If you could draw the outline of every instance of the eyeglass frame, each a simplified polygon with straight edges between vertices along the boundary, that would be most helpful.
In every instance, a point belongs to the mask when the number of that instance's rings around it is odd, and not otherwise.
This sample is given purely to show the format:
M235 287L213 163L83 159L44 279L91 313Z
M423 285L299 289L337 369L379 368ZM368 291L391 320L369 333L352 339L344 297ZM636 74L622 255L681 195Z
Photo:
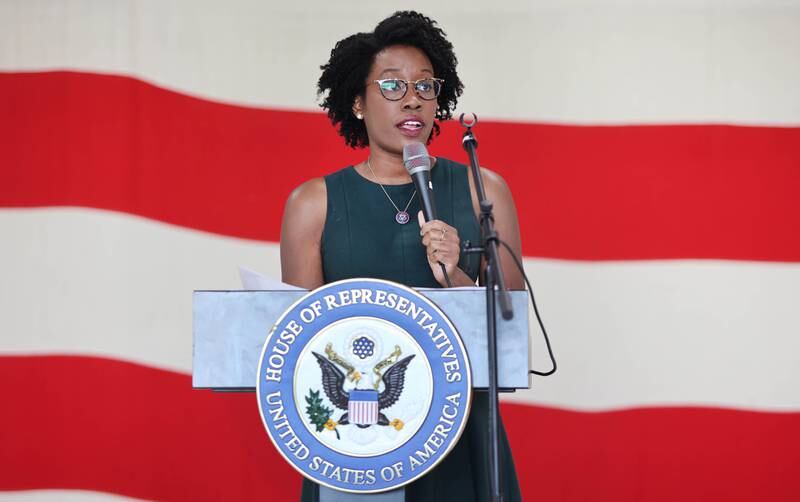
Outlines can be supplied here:
M414 91L421 100L430 101L436 100L441 92L444 83L444 79L433 77L427 77L413 81L409 81L398 78L390 78L373 80L373 82L378 84L379 91L383 98L390 101L400 101L407 95L410 84L413 84ZM402 96L396 99L387 98L380 85L384 82L392 80L399 81L405 83L405 90ZM429 99L422 96L416 86L418 83L427 80L432 80L439 83L439 90L434 97Z

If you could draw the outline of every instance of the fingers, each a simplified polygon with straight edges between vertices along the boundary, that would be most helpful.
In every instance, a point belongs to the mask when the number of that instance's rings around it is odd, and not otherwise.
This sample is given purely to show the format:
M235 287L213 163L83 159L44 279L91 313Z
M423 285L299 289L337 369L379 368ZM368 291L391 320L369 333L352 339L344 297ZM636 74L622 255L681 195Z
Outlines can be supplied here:
M422 243L426 248L426 252L431 263L441 262L447 265L454 265L458 263L460 251L460 242L454 231L442 231L439 226L428 231L423 236Z
M438 241L453 242L460 243L457 229L440 220L432 220L425 223L421 212L417 215L420 222L420 235L422 238L422 243L427 247L432 242Z
M434 243L449 243L459 245L460 240L456 233L451 230L434 229L422 235L421 243L427 247Z
M449 265L456 265L459 260L459 250L458 246L451 243L447 243L439 241L436 241L427 246L427 252L428 260L432 263L440 262Z
M426 248L427 259L435 277L442 284L443 278L440 265L445 265L449 275L457 268L460 257L460 241L457 229L440 220L425 221L421 211L417 214L420 227L421 244Z

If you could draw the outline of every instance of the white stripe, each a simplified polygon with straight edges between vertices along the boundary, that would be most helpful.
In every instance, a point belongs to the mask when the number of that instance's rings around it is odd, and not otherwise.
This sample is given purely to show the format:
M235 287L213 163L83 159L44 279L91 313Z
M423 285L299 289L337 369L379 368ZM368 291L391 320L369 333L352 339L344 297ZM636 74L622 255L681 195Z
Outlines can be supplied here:
M800 297L800 264L697 261L578 263L543 260L526 260L526 268L534 284L537 300L558 357L559 371L547 379L535 377L532 390L507 397L513 401L589 410L639 406L684 405L734 407L768 410L800 410L800 393L796 392L800 376L800 317L797 310ZM535 364L539 370L550 368L540 336L533 327Z
M132 498L116 494L79 490L29 490L27 491L18 491L4 492L0 491L0 501L7 502L115 502L119 502L139 500L143 499Z
M586 410L670 404L736 407L767 410L800 410L800 316L796 315L800 291L800 264L787 264L705 261L580 263L543 260L525 260L560 363L558 374L547 379L534 379L533 390L509 397L524 402ZM186 372L191 371L191 290L238 288L237 266L241 264L278 277L278 246L209 235L121 214L82 209L0 210L0 235L5 236L0 251L0 276L9 287L0 288L0 353L98 354ZM536 367L546 368L545 354L536 336Z
M80 209L5 210L0 210L0 235L5 236L0 251L0 275L7 286L0 289L1 318L0 351L15 353L52 353L87 354L114 357L185 372L191 371L191 298L194 289L240 289L238 270L239 264L279 279L279 253L277 245L220 237L122 214Z
M577 123L693 123L697 122L800 125L800 3L783 0L729 0L640 2L612 0L477 2L471 6L460 0L433 2L414 1L403 5L421 10L439 21L455 44L466 89L459 111L474 111L482 117ZM314 1L299 3L241 2L237 4L190 0L32 2L20 0L0 3L0 70L71 69L136 76L176 90L227 102L283 108L316 109L315 83L335 41L358 31L368 31L395 7L379 3Z

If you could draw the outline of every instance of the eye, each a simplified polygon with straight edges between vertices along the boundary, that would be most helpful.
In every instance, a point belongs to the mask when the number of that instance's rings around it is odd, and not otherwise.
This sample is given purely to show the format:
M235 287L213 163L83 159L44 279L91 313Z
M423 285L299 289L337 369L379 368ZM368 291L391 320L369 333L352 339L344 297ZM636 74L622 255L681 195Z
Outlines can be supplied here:
M392 92L399 91L401 88L401 84L399 80L395 79L387 79L389 80L384 80L380 82L380 86L381 90Z
M417 82L415 88L420 92L428 92L432 91L434 87L434 83L433 80L428 79Z

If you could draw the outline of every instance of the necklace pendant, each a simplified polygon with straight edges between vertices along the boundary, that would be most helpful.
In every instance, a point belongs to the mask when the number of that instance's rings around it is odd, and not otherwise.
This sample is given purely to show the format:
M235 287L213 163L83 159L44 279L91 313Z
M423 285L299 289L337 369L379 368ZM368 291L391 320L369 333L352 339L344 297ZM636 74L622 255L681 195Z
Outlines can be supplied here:
M400 211L396 213L395 219L397 223L403 225L407 224L410 220L410 218L409 214L405 211Z

